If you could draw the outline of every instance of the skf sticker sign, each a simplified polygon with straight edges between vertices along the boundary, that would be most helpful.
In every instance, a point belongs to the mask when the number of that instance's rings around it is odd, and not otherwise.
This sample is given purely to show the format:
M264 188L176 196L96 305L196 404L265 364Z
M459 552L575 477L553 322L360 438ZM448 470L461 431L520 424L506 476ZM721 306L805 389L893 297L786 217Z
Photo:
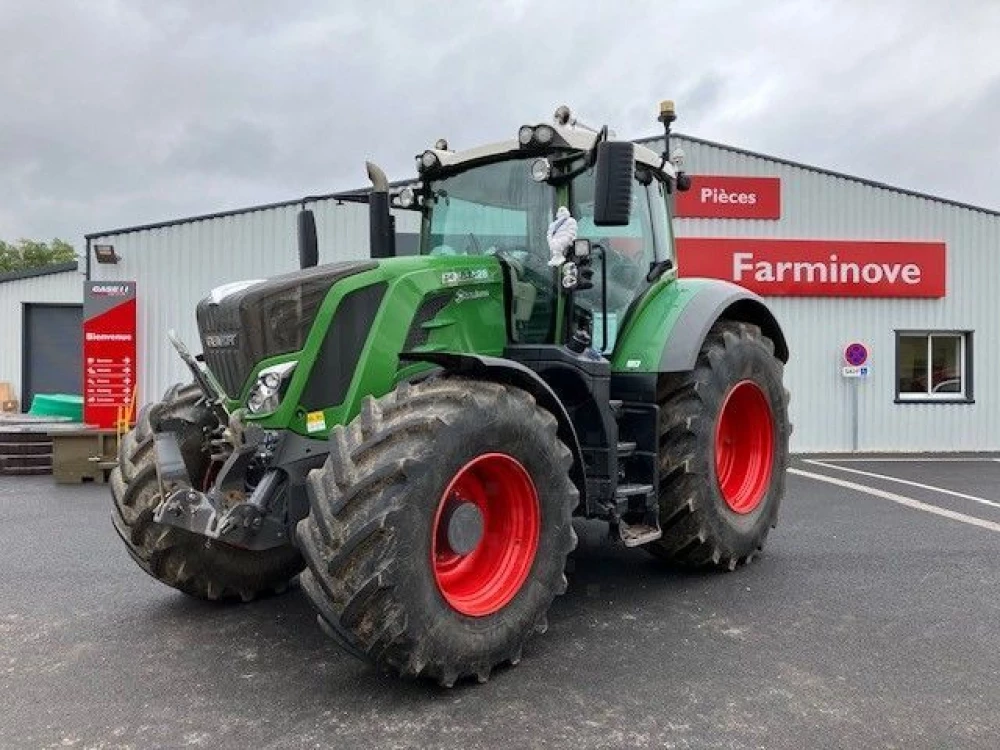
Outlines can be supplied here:
M944 297L946 292L946 245L942 242L843 241L771 239L739 239L677 238L676 243L680 276L709 277L733 282L764 296L938 298Z
M691 187L688 191L676 193L675 216L679 218L775 219L779 219L781 215L781 202L780 179L776 177L753 177L706 175L693 175Z
M120 411L126 412L131 408L136 390L136 282L103 282L86 281L84 290L83 361L84 422L102 428L114 428Z

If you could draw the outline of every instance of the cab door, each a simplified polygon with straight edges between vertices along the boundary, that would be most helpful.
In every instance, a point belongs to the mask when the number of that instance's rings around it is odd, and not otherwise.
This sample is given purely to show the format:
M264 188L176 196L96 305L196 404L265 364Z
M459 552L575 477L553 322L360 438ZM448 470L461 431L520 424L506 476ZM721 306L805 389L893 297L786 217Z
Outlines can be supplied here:
M589 239L596 249L592 261L594 287L574 294L574 315L591 316L594 348L608 355L612 350L625 315L632 303L649 287L648 274L657 263L673 256L664 185L647 170L639 170L634 177L632 205L629 224L621 227L599 227L594 224L594 171L590 170L573 181L571 191L571 212L578 222L578 237Z

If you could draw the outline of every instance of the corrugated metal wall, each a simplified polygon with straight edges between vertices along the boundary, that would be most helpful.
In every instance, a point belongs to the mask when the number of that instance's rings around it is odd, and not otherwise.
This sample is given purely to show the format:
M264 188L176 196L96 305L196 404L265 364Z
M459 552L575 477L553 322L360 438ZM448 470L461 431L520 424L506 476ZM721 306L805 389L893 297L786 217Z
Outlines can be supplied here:
M12 383L19 400L23 400L22 386L23 308L24 303L71 303L82 304L84 275L78 271L64 272L7 281L0 283L0 374L0 381ZM24 404L24 409L30 405Z
M864 450L1000 450L1000 426L996 378L1000 349L991 330L1000 318L1000 297L990 287L1000 276L1000 217L872 186L809 169L678 137L676 142L685 148L687 168L691 173L772 176L781 178L782 218L778 221L685 219L676 221L677 236L835 239L940 240L947 242L948 292L943 300L771 298L770 302L787 333L793 355L786 375L792 392L793 448L798 451L842 451L851 450L850 387L859 387L859 449ZM93 278L138 281L141 399L156 398L169 384L185 375L165 336L172 326L187 340L196 342L194 305L213 286L233 280L268 276L296 269L295 205L96 239L114 245L122 260L118 265L93 265ZM974 329L976 404L894 404L894 329ZM368 249L367 207L327 200L315 204L322 262L367 256ZM841 346L851 338L872 344L874 377L865 382L846 381L839 374ZM399 231L417 231L413 213L402 212L397 218Z
M780 177L783 218L773 220L677 219L674 226L678 236L878 240L941 240L947 243L947 293L944 299L772 298L768 299L786 333L793 355L786 375L792 394L793 446L796 451L845 451L851 449L851 388L859 388L859 450L868 451L1000 450L1000 343L995 331L1000 318L1000 217L710 145L678 138L690 173ZM975 404L895 404L895 329L974 330ZM842 346L850 340L863 340L872 346L873 377L865 383L843 378L839 372Z

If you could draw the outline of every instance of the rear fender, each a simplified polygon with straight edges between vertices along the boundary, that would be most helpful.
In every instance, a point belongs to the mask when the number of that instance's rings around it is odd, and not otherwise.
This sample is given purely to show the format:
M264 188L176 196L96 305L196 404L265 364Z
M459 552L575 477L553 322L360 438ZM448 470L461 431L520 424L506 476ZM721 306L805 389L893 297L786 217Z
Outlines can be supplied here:
M536 373L524 365L508 359L481 355L437 352L404 352L399 355L401 360L422 361L437 365L447 372L513 386L529 392L540 406L553 414L557 421L559 438L573 452L573 465L570 475L580 494L579 508L587 508L586 484L582 451L575 428L562 402L550 386Z
M739 286L723 281L700 279L680 279L667 281L653 287L628 320L619 338L612 357L612 370L623 373L686 372L694 368L703 343L711 328L720 318L755 324L774 343L776 356L783 362L787 362L789 355L786 339L774 315L761 297Z

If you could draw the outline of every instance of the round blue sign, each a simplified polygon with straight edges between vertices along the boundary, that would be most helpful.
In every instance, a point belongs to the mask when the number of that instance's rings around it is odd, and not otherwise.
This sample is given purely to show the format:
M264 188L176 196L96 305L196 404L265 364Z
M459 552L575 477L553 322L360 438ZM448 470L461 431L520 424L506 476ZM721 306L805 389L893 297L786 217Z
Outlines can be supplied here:
M863 343L855 342L848 345L844 351L844 356L845 360L850 366L859 367L863 365L867 362L869 353L867 348Z

